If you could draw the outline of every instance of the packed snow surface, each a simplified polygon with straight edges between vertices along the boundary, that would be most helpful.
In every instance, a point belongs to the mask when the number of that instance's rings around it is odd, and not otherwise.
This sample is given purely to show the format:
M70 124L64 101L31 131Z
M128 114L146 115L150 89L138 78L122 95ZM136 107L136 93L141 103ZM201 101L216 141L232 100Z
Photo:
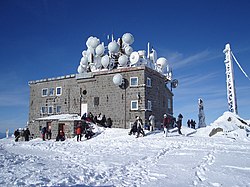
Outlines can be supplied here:
M210 137L203 131L210 131L210 127L202 129L203 133L183 127L182 131L184 135L178 135L176 130L172 130L168 137L164 137L163 131L146 132L146 136L137 138L134 135L128 136L128 129L104 129L96 127L97 135L89 140L83 139L80 143L74 139L67 139L63 142L56 142L55 140L43 141L39 138L26 142L15 142L13 138L5 139L0 139L0 186L78 186L143 186L147 187L186 186L212 186L216 187L223 186L227 187L250 186L250 138L246 136L238 138L233 138L221 133L214 136ZM224 121L229 118L225 117Z

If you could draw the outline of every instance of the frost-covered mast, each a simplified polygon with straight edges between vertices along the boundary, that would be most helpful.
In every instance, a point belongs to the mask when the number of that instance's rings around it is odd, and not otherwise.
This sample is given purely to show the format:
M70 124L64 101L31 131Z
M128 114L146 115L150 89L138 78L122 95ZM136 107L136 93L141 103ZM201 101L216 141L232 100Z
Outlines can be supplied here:
M225 53L225 59L226 73L227 92L227 95L229 111L233 113L238 114L237 105L236 93L234 83L235 85L234 78L233 66L232 59L232 55L230 47L230 44L226 44L225 49L224 48L223 53Z
M200 98L199 97L198 102L199 114L198 115L199 121L198 128L206 127L205 119L204 106L203 100Z

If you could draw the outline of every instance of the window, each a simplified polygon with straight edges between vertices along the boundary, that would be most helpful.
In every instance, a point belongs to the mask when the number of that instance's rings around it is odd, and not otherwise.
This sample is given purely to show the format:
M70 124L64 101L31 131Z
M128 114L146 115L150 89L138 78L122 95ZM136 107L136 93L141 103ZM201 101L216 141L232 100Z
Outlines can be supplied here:
M152 78L147 78L147 82L146 83L147 87L151 87L152 86L151 79Z
M94 106L98 106L99 104L99 97L94 97Z
M131 110L138 110L138 100L134 100L132 101L131 102Z
M42 97L44 97L48 95L48 88L43 88L42 91Z
M61 106L56 106L56 113L61 113Z
M148 100L147 107L147 109L151 111L152 109L152 104L150 100Z
M131 77L130 80L130 86L138 86L138 77Z
M50 88L49 91L49 96L53 96L54 94L54 88Z
M168 99L168 109L171 109L171 101L172 100Z
M47 107L43 106L41 108L41 114L46 114L47 112Z
M62 87L56 87L56 95L58 96L62 94Z
M52 114L53 112L53 107L52 106L48 106L48 114Z

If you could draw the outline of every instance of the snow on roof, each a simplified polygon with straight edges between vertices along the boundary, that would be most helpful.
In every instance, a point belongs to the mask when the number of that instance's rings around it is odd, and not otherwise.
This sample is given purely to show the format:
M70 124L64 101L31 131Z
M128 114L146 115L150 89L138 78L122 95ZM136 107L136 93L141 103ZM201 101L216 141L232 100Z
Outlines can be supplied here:
M77 114L62 114L58 115L53 115L45 117L35 119L38 121L42 121L53 120L64 121L68 121L81 120L81 117Z

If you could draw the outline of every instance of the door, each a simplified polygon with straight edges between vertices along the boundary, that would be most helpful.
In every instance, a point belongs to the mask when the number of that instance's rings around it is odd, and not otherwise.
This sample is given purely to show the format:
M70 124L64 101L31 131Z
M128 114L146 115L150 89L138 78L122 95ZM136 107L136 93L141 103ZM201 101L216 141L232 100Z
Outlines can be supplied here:
M81 115L82 117L85 112L87 115L87 103L82 103L81 106Z

